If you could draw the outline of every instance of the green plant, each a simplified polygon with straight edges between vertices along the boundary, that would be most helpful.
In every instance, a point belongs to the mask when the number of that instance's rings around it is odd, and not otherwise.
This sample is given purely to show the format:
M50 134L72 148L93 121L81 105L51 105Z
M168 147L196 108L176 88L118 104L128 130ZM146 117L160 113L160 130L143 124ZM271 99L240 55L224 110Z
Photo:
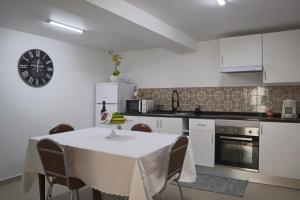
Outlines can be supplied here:
M109 53L109 55L111 55L113 66L114 64L114 69L113 74L114 76L118 76L120 75L120 71L119 71L118 67L121 63L122 59L122 55L119 54L114 52L115 51L111 50L107 53Z

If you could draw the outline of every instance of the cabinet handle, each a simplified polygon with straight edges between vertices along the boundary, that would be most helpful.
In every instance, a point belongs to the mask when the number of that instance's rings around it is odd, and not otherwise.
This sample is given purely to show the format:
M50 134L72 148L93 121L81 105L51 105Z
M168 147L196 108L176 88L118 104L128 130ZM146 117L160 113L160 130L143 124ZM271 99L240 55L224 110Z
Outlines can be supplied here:
M264 73L264 80L267 80L267 74L265 70Z
M163 127L162 124L162 120L160 120L160 127L162 128Z
M260 134L263 135L263 125L261 125L261 127Z
M224 65L224 61L223 63L224 60L224 57L222 55L221 57L221 65Z
M208 125L199 123L198 122L197 126L206 127Z
M214 135L212 135L211 138L211 142L214 143Z
M157 118L157 127L159 127L159 120Z

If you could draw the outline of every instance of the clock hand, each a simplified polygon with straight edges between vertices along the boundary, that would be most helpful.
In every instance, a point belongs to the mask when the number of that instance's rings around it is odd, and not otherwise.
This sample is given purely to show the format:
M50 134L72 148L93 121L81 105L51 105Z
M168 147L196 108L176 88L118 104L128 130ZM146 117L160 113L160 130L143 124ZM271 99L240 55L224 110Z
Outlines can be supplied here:
M37 72L39 72L39 67L40 59L38 59L37 66Z

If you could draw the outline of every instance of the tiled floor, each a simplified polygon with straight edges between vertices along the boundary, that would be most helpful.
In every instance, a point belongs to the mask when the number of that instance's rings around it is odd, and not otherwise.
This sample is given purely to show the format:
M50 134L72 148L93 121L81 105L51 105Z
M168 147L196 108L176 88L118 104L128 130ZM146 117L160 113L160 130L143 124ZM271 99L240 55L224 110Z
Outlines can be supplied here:
M185 200L248 200L300 200L300 190L291 189L259 184L249 183L244 198L229 196L221 194L198 190L184 188L184 194ZM3 185L0 185L0 200L38 200L37 185L34 185L32 191L25 195L20 191L20 181L16 181L11 183ZM180 200L179 192L177 187L170 185L164 195L166 200ZM81 200L91 200L92 198L90 189L85 189L80 192L81 196ZM55 200L60 200L69 199L69 197L65 194L56 196ZM57 193L64 191L60 189L55 191Z

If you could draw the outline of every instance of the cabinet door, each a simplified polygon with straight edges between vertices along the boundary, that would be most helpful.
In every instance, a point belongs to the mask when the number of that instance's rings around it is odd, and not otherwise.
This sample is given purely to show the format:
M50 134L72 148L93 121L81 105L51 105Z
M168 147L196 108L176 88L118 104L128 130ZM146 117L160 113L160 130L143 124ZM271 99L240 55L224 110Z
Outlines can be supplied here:
M134 125L139 123L139 117L137 116L124 116L127 120L127 122L121 126L122 130L131 130L131 129Z
M189 128L190 130L201 131L208 131L215 132L215 120L201 119L190 119L189 122Z
M215 141L215 136L214 132L204 131L196 131L190 130L190 133L189 133L193 151L195 162L196 165L212 167L214 167L215 155L215 144L214 139Z
M261 125L261 134L260 139L259 172L264 175L283 177L287 178L300 179L300 161L299 157L300 153L300 136L299 132L300 128L300 124L292 123L280 123L262 122Z
M97 84L96 87L96 103L101 103L104 101L107 103L118 103L118 84L116 83L104 83L100 84Z
M281 83L296 82L300 82L300 64L299 66L300 60L300 30L295 30L291 31L279 32L273 33L263 34L263 54L264 76L264 83Z
M159 132L162 133L168 133L182 135L183 130L182 129L182 118L160 118L159 123Z
M151 128L153 132L159 132L159 128L158 126L159 122L159 118L157 117L140 117L139 121L141 121L139 122L147 125Z
M220 41L221 67L257 67L257 66L261 67L262 65L262 37L261 33L256 35L251 35L235 37L227 38L222 38Z

